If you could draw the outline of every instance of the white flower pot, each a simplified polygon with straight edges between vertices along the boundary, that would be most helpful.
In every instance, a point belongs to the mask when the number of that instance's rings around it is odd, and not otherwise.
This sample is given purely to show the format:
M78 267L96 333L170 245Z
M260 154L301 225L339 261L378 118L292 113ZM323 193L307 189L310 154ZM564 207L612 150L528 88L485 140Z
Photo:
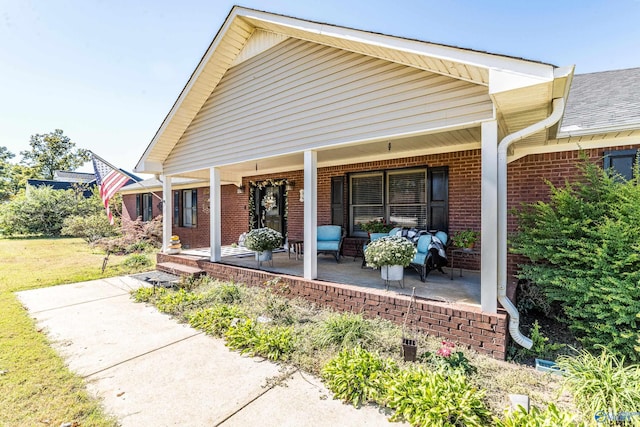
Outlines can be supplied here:
M383 280L388 280L399 281L403 279L404 267L401 265L394 265L390 266L381 266L381 276Z
M272 259L272 250L266 250L262 252L255 252L255 255L256 261L262 262L265 261L271 261Z

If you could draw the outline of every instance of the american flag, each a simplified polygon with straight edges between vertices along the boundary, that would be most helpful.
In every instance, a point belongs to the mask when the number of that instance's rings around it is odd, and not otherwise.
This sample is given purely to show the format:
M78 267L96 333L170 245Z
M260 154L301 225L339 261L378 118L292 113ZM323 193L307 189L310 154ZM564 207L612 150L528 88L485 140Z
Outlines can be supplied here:
M97 183L99 186L101 198L111 225L114 225L114 219L109 207L109 201L121 187L125 185L131 178L120 171L115 169L102 159L94 154L92 152L92 159Z

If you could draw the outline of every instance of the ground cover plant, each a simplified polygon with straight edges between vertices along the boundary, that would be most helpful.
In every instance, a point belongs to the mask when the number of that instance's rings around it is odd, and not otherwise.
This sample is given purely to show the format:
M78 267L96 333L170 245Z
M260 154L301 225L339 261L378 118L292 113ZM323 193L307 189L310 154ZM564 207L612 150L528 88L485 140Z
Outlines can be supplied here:
M79 238L38 239L0 239L0 305L2 312L0 319L0 425L13 426L58 426L66 422L84 426L116 426L116 421L103 412L98 401L89 396L82 380L69 371L62 360L51 347L45 335L40 331L12 292L42 287L90 280L136 272L139 268L129 269L123 265L127 256L112 256L103 274L102 269L105 252L92 249ZM151 262L145 269L153 268L154 261Z
M180 284L191 289L158 289L155 293L147 288L139 288L131 295L135 300L161 305L176 298L182 301L199 301L176 307L173 316L211 335L224 339L230 349L288 364L322 377L336 398L356 406L374 403L390 412L391 420L403 420L413 425L490 426L577 426L592 424L594 415L588 408L578 412L578 399L586 399L569 386L563 387L563 377L538 372L527 366L494 360L467 350L451 342L417 334L419 361L415 363L405 362L401 356L402 328L380 319L367 319L357 313L339 313L319 308L304 300L285 297L288 293L286 281L277 279L261 287L247 287L238 283L199 279L198 287L185 281ZM528 414L517 411L505 414L509 393L530 395L534 409Z

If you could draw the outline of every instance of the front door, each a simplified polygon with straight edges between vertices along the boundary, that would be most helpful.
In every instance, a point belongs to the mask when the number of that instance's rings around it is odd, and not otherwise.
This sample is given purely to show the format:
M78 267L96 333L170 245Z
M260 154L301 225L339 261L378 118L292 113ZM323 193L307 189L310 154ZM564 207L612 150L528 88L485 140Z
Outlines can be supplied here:
M261 189L257 188L257 195L256 199L258 202L256 207L258 212L258 226L271 228L285 235L284 210L284 190L283 186L268 186Z

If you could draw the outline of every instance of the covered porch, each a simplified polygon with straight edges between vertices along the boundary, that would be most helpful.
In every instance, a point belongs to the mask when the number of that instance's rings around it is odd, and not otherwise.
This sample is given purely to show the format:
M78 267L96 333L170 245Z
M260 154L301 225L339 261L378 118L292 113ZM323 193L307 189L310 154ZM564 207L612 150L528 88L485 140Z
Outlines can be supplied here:
M458 267L453 272L449 266L444 269L444 274L438 271L432 271L427 277L426 282L422 282L418 273L413 268L407 267L404 272L404 280L400 282L391 282L387 285L381 277L380 271L368 267L362 268L361 258L343 256L337 264L333 256L319 255L317 259L318 275L316 280L325 282L352 285L366 289L373 289L385 291L390 295L411 295L413 287L417 297L423 300L437 301L450 304L461 304L480 307L480 272L463 269L461 277ZM220 263L248 269L257 269L271 273L290 276L304 277L304 266L301 258L284 250L273 252L273 263L265 262L258 265L253 252L240 247L222 246ZM209 261L210 257L210 248L201 248L182 251L180 256Z

